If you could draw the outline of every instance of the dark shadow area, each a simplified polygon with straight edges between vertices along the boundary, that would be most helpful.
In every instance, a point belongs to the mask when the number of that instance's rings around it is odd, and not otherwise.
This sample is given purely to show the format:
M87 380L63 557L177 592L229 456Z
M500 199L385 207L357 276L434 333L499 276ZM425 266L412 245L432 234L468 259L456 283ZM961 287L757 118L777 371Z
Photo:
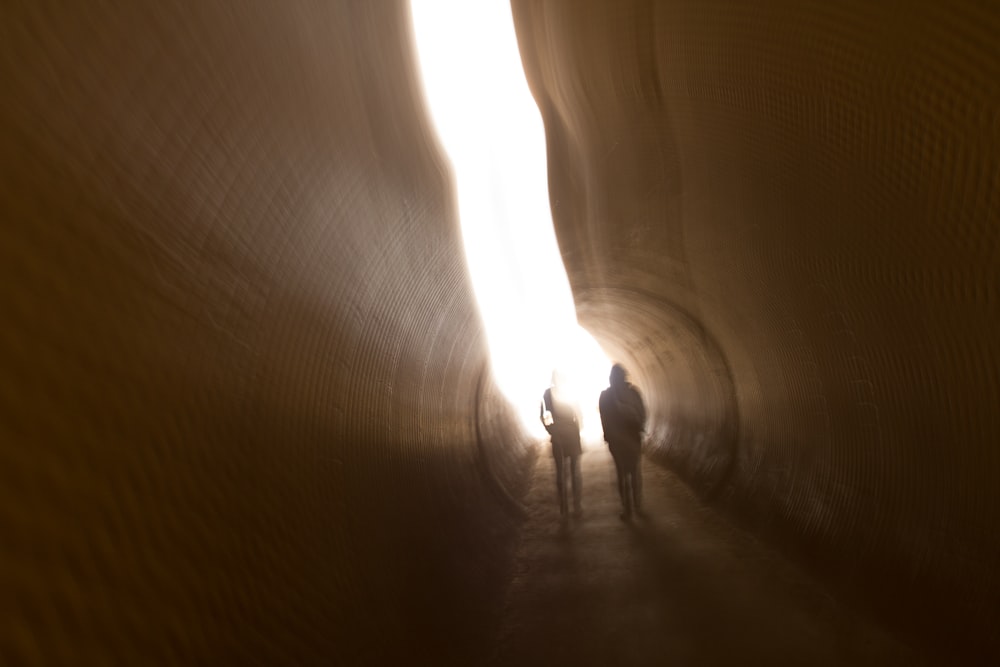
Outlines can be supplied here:
M613 462L605 448L588 449L583 456L586 509L582 517L562 519L550 499L553 470L549 461L540 460L528 498L529 514L514 561L514 576L508 589L495 664L725 665L730 664L892 665L949 664L928 661L880 628L876 619L859 612L792 563L700 502L680 479L648 462L645 466L644 516L621 519Z

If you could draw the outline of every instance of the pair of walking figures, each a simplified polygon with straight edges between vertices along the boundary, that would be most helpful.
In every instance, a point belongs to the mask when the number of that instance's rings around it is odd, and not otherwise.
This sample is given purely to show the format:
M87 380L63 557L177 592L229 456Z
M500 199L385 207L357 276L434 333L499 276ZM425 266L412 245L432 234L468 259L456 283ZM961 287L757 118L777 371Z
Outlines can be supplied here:
M629 519L633 513L641 514L641 443L646 417L645 407L637 389L627 381L625 369L618 363L611 368L609 387L600 394L599 407L604 435L616 467L618 488L623 508L622 519ZM580 435L581 418L578 407L566 395L561 374L557 371L553 373L552 386L544 392L541 408L541 420L551 438L556 470L556 482L561 514L565 516L568 512L567 473L571 481L574 510L577 514L582 512L582 483L579 460L582 450Z

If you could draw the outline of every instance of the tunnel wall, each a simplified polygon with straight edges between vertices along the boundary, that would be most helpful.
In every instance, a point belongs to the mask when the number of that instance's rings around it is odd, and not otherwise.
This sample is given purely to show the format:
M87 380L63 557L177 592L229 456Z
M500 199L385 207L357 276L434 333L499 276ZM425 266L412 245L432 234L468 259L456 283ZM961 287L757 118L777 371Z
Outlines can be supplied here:
M0 392L0 662L7 664L380 664L395 661L471 664L496 613L530 447L489 377L484 336L465 268L448 169L430 132L413 64L407 7L404 2L115 2L75 4L34 0L4 3L0 15L2 237L0 241Z
M551 197L556 230L582 323L629 368L651 406L649 454L682 472L694 487L763 533L782 539L844 590L852 589L908 632L954 653L998 655L1000 520L1000 308L1000 46L1000 8L994 3L740 2L513 0L522 56L546 126Z

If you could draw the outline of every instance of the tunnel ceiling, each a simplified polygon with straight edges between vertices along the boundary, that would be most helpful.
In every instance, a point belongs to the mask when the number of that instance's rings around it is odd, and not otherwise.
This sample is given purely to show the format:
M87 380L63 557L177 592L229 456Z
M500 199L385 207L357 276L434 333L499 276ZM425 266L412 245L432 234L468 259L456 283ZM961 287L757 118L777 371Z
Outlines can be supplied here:
M9 664L351 664L440 658L471 665L500 606L531 452L489 376L485 340L462 259L451 178L422 108L404 2L109 2L75 6L47 0L13 0L0 8L0 208L0 342L0 661ZM553 215L581 321L629 368L651 406L650 456L678 471L706 498L765 535L786 541L846 588L872 585L865 599L904 611L907 627L997 652L1000 387L998 351L1000 11L984 3L611 2L514 0L513 9L526 70L546 126Z
M546 125L551 199L557 234L582 323L631 368L652 405L651 451L711 498L721 499L761 530L790 535L805 554L889 604L906 607L908 622L940 632L942 621L958 634L996 639L1000 542L993 527L1000 518L1000 307L1000 47L998 6L972 2L943 3L627 2L513 0L522 58Z

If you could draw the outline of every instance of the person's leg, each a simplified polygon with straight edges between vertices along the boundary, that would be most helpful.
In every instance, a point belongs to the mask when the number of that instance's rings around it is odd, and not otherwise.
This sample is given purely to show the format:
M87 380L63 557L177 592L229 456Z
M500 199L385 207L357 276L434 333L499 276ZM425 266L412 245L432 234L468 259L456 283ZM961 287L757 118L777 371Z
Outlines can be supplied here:
M570 457L570 464L573 489L574 509L578 514L582 508L582 479L580 465L580 455L575 455Z
M630 465L626 464L623 468L624 487L623 494L624 494L623 503L624 513L626 517L630 517L633 513L632 500L632 483L633 485L632 469Z
M627 462L621 454L613 454L613 459L615 463L619 494L623 509L622 517L627 518L630 514L629 504L628 473Z
M612 453L612 458L615 466L616 476L616 482L620 498L624 503L624 470L618 456Z
M641 455L637 455L632 466L632 480L633 506L634 510L637 514L641 513L642 501L642 472Z
M556 472L556 482L560 511L561 514L567 514L567 498L565 484L565 477L564 473L565 461L564 456L558 455L554 457L554 461Z

